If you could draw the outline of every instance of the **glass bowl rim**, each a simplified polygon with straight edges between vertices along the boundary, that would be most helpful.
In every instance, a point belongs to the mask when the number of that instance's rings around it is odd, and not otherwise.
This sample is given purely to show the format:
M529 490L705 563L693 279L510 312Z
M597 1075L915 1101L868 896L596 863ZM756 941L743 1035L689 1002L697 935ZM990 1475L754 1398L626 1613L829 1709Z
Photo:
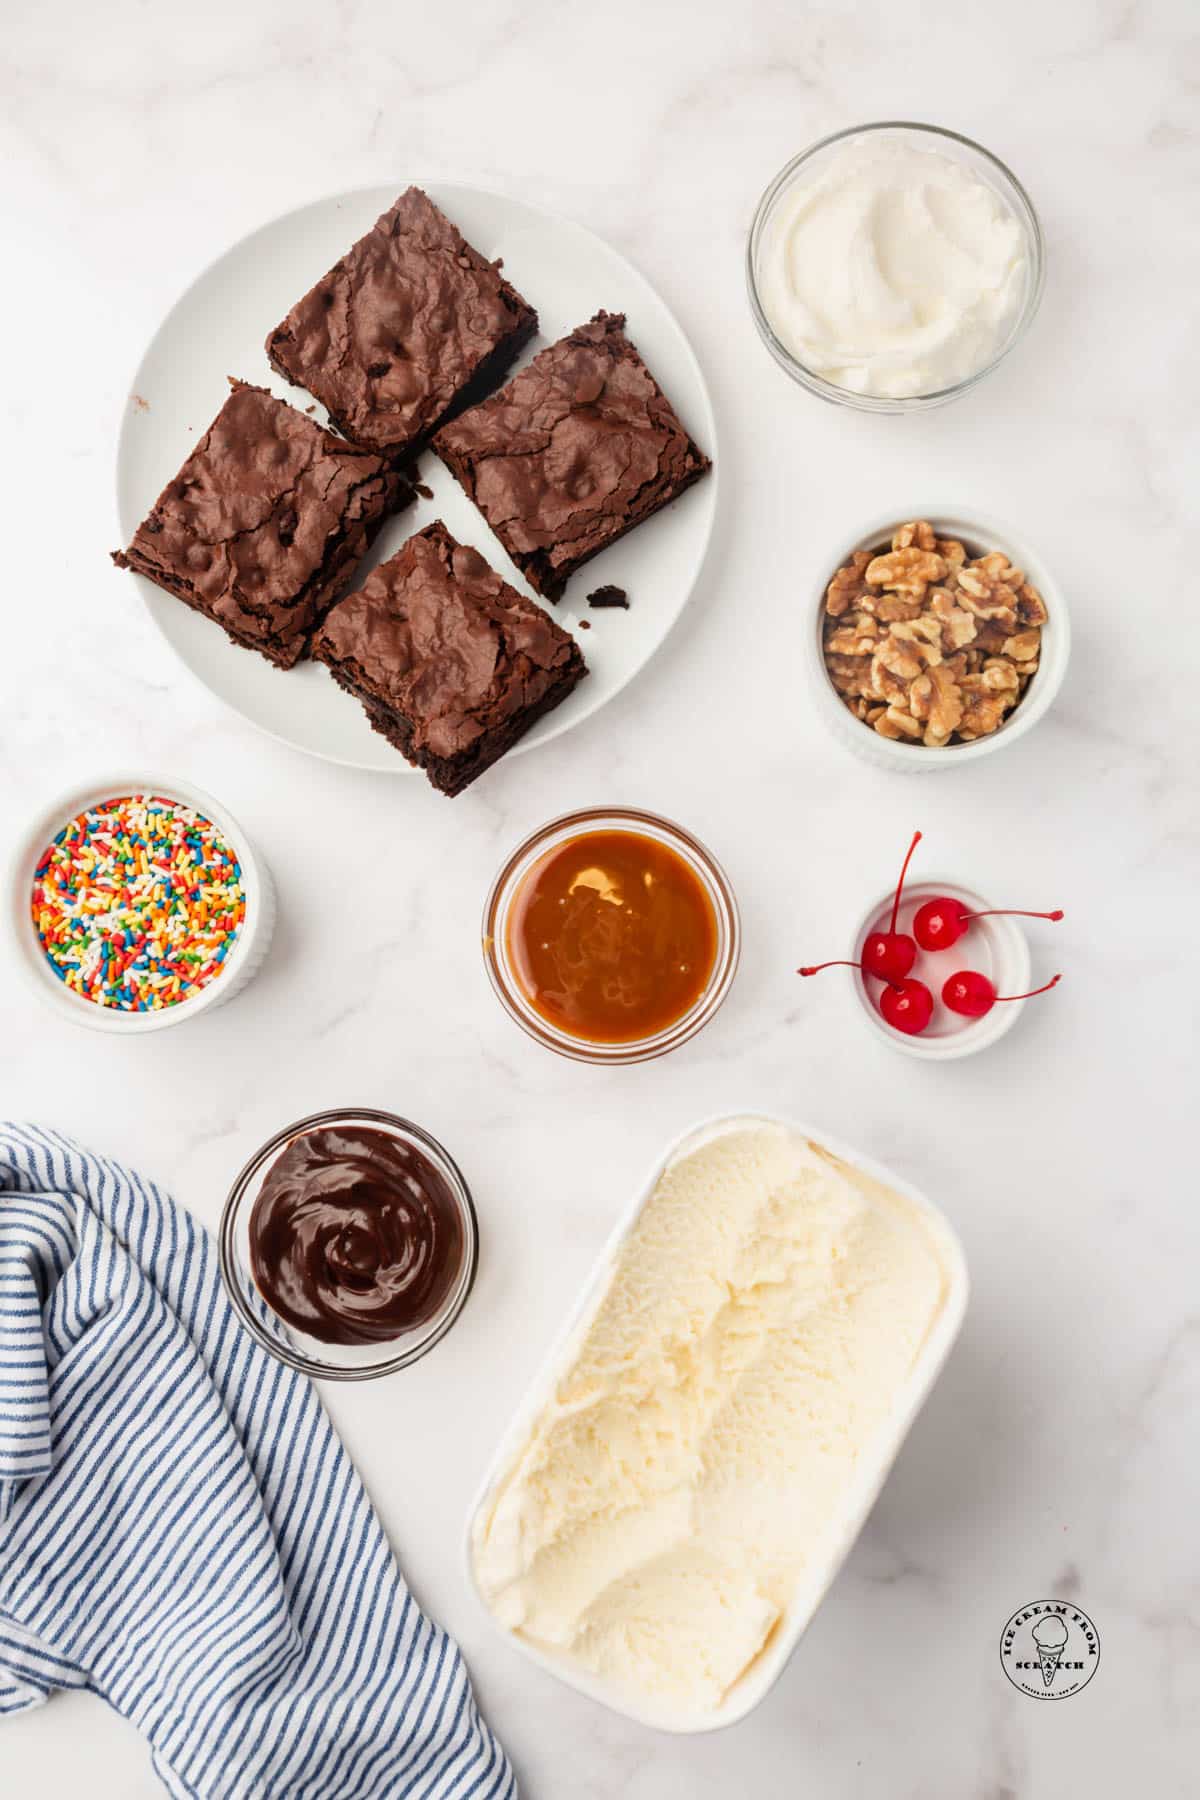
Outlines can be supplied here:
M390 1374L417 1362L447 1335L462 1313L476 1280L479 1252L478 1218L471 1191L456 1161L435 1136L404 1116L371 1107L335 1107L305 1116L273 1133L248 1159L232 1183L224 1203L218 1229L218 1259L224 1289L242 1324L269 1355L294 1370L317 1380L362 1381ZM385 1355L375 1362L350 1367L318 1360L300 1351L291 1353L268 1337L249 1304L235 1270L234 1234L250 1183L269 1157L291 1140L314 1127L360 1120L376 1126L385 1126L412 1140L418 1148L427 1153L447 1178L463 1220L466 1254L458 1291L433 1330L409 1334L413 1341L402 1351Z
M481 934L484 963L493 989L508 1015L539 1043L570 1060L609 1066L634 1064L656 1059L679 1047L707 1025L726 999L739 967L741 951L740 911L732 885L721 863L703 841L671 819L644 809L614 805L582 808L557 816L527 835L506 858L491 885L484 905ZM613 1043L571 1038L545 1021L504 974L496 949L519 885L515 875L545 845L558 835L579 835L608 823L637 835L639 826L660 833L700 876L714 910L719 932L718 951L706 987L688 1012L651 1037Z
M1039 215L1025 186L1002 159L979 142L949 128L914 120L884 119L846 127L818 139L790 159L770 181L758 200L747 237L745 272L752 314L765 347L784 372L819 398L855 410L889 414L937 407L963 394L994 371L1024 337L1039 308L1045 284L1046 246ZM908 396L865 395L832 383L802 362L781 342L767 318L760 298L755 264L762 233L775 200L803 165L840 141L885 131L905 131L950 141L981 157L1011 190L1015 210L1026 235L1032 275L1022 306L1006 339L991 359L971 374L946 387Z

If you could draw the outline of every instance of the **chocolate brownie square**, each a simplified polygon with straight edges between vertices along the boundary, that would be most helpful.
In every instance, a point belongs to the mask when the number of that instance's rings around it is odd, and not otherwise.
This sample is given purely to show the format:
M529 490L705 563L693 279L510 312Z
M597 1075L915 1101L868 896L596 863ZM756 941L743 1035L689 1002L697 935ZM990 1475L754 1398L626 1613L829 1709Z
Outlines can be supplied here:
M371 723L442 792L454 796L504 754L536 720L559 703L588 672L579 646L543 609L503 581L474 549L458 544L440 520L415 535L332 610L314 643L313 656L327 664L339 684L361 701Z
M476 252L422 190L411 186L333 268L299 301L266 341L267 355L274 369L321 401L334 425L351 441L382 455L414 455L451 410L487 393L537 327L537 314L491 263Z
M502 390L439 431L433 446L480 510L512 560L537 592L555 600L575 569L682 492L710 468L710 461L688 434L624 330L625 316L602 313L537 355Z
M231 380L232 393L199 443L137 530L127 551L112 552L114 563L144 575L220 625L236 644L257 650L280 668L290 668L307 652L314 629L351 582L355 568L389 514L416 498L409 481L390 463L347 444L262 388Z

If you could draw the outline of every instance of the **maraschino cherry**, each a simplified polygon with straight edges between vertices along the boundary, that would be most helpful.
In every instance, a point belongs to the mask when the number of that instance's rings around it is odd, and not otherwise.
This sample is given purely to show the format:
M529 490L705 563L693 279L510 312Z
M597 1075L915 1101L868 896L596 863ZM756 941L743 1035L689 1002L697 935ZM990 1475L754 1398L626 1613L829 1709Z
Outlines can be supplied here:
M914 1038L923 1031L933 1016L933 996L923 981L918 981L915 975L905 975L898 981L886 982L876 1003L888 1024ZM861 969L864 976L871 973L864 962L840 962L814 963L810 968L796 970L797 975L819 975L822 969Z
M1048 912L1033 912L1014 909L991 909L974 913L968 912L961 902L950 898L940 897L924 902L913 917L912 932L918 945L926 951L934 952L950 948L968 931L969 925L975 919L993 916L1016 916L1040 918L1058 922L1065 916L1061 909Z
M922 836L921 831L915 831L906 855L895 892L889 928L887 932L874 931L868 934L863 945L862 960L863 971L886 981L899 982L909 974L915 961L917 947L911 935L897 932L896 927L902 892L908 868L914 851Z
M896 929L903 888L910 861L922 834L916 830L908 848L894 895L889 928L886 932L874 931L866 936L860 963L842 959L798 969L801 976L811 976L830 966L849 966L886 983L877 1001L879 1011L888 1024L907 1035L918 1035L928 1027L933 1011L933 996L927 985L909 975L917 955L917 945L911 936Z
M1061 981L1061 975L1057 974L1040 988L1015 996L998 995L990 979L978 971L964 970L949 977L942 988L942 1000L951 1011L969 1018L980 1018L986 1016L995 1004L1024 999L1048 991Z
M932 993L926 984L913 977L907 977L897 983L886 985L880 992L878 1002L879 1010L886 1023L906 1035L918 1035L924 1032L931 1020L934 1002Z

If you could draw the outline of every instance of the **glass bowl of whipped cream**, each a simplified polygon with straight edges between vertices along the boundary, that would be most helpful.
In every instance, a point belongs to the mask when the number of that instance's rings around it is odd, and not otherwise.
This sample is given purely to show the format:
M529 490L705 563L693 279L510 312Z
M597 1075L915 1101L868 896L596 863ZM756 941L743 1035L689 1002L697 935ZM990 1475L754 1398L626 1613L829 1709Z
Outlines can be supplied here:
M765 190L754 217L747 252L747 276L753 316L769 352L793 379L827 401L873 412L904 412L939 406L965 392L995 368L1026 332L1041 299L1045 262L1042 230L1028 194L1004 164L979 145L952 131L918 123L889 121L850 128L820 141L790 161Z

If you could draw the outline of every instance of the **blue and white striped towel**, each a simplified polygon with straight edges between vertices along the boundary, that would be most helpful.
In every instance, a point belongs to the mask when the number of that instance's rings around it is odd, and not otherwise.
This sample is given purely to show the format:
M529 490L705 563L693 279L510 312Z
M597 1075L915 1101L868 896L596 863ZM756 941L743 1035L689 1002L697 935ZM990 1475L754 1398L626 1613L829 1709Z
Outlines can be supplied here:
M138 1176L43 1129L0 1125L0 1715L40 1704L55 1687L94 1690L143 1732L169 1793L192 1800L512 1800L516 1784L503 1750L478 1714L458 1647L415 1606L352 1464L307 1380L272 1360L240 1326L222 1290L213 1243L188 1214Z

